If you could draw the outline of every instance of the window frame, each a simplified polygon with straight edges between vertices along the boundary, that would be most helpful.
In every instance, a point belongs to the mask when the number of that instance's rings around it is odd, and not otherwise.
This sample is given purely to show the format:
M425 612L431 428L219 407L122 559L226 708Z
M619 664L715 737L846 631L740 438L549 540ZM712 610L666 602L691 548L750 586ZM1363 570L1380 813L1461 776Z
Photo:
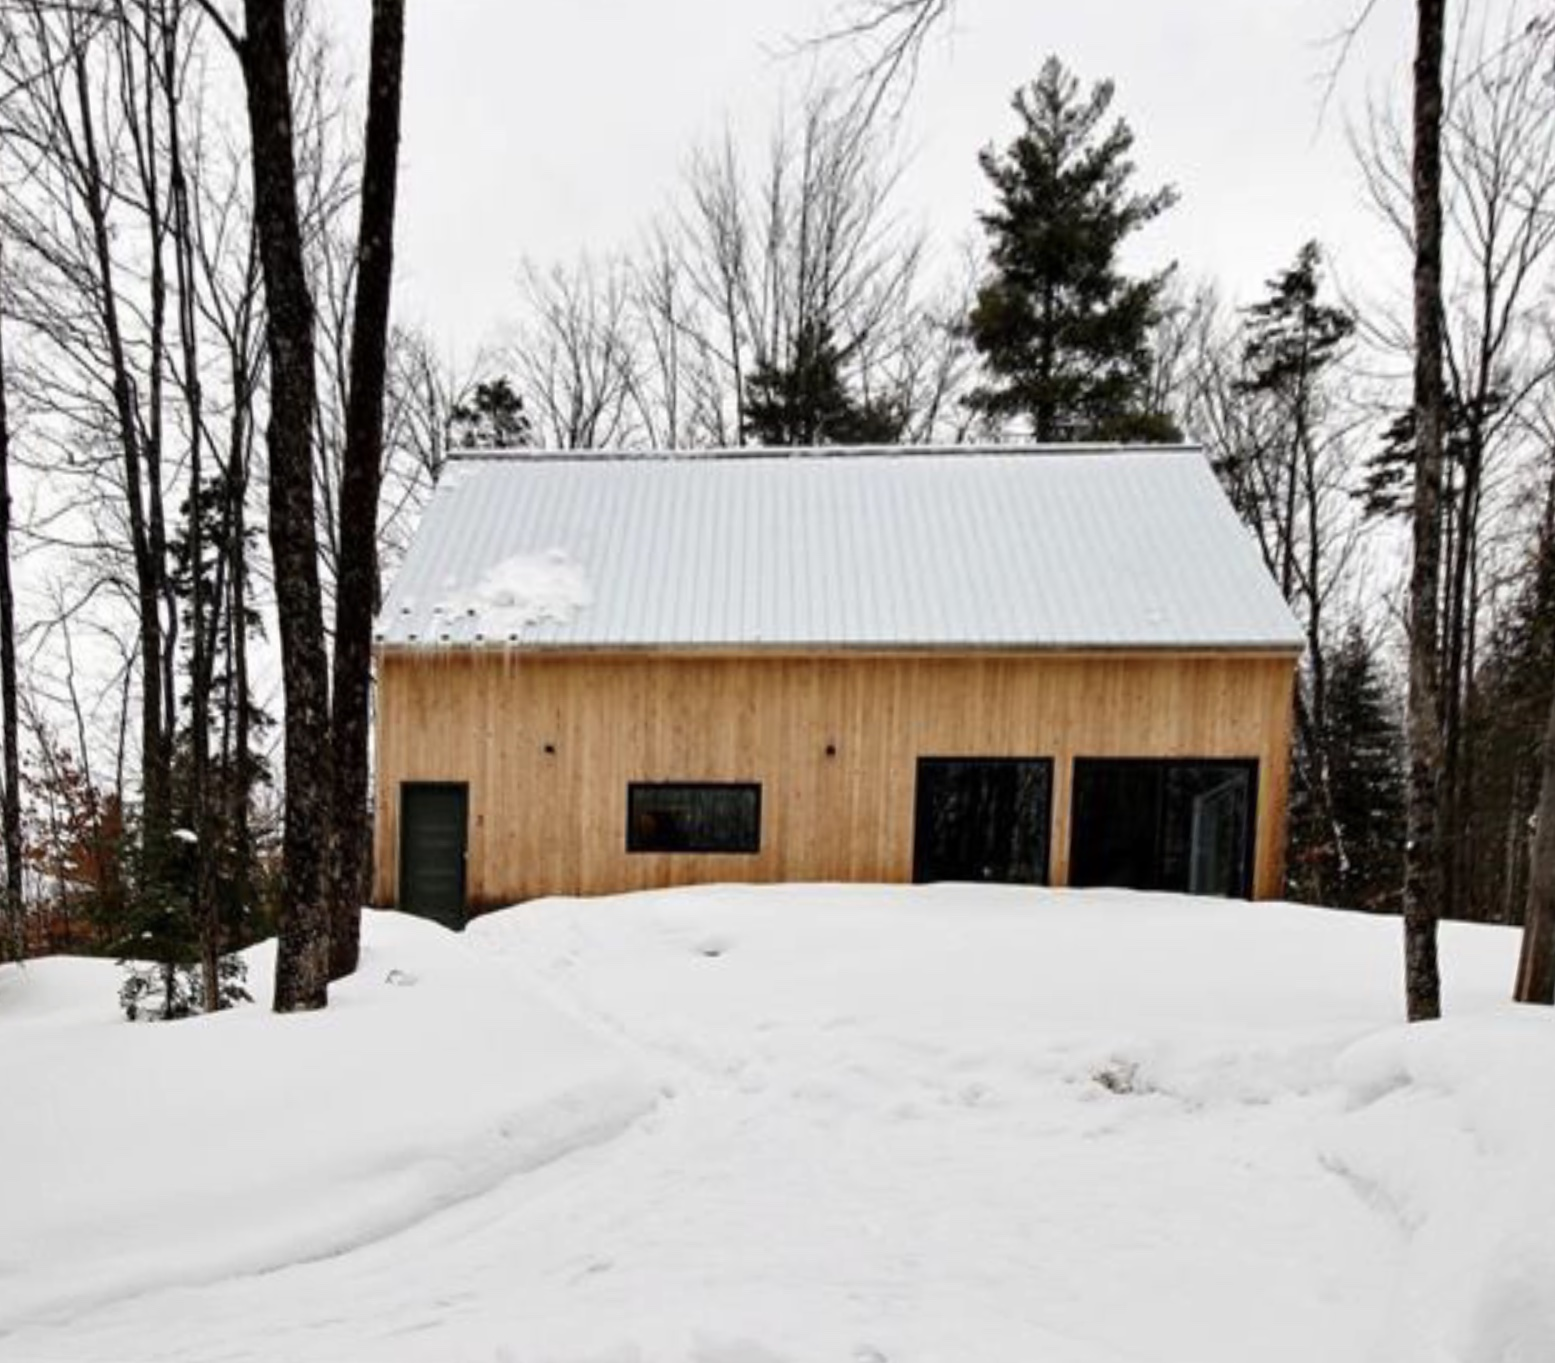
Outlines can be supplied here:
M699 856L757 856L762 851L763 817L763 789L760 781L658 780L628 781L626 807L625 849L628 855ZM736 847L720 845L703 845L670 848L644 845L637 835L635 812L639 792L670 790L692 792L736 792L754 794L752 837L749 844Z

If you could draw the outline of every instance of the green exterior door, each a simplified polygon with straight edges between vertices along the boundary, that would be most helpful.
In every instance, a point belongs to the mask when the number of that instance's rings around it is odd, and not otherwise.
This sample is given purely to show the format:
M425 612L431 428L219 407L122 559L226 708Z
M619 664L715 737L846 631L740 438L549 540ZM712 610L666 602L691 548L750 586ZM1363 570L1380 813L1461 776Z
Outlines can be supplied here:
M468 786L461 783L403 783L401 789L399 909L426 917L460 930L465 923Z

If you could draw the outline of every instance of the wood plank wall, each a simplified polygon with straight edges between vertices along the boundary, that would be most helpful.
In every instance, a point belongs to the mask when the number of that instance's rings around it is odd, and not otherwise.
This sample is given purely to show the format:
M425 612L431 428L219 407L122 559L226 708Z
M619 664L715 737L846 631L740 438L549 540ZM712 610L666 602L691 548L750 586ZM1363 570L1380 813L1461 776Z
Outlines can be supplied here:
M1051 883L1067 883L1071 760L1078 756L1237 757L1259 761L1255 895L1272 898L1283 882L1294 657L1256 654L899 654L792 656L473 652L448 651L379 656L375 903L394 904L397 895L399 787L403 781L464 781L470 785L469 897L473 911L549 894L595 894L707 881L910 881L916 760L921 756L1028 756L1054 759ZM626 854L626 788L635 780L754 780L763 784L762 851L752 856Z

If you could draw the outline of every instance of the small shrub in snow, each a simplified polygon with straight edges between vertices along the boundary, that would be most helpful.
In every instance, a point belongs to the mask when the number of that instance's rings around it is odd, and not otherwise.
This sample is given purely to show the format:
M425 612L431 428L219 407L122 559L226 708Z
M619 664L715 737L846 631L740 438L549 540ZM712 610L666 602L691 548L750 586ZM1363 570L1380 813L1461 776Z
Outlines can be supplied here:
M129 1021L174 1020L186 1017L196 1011L191 969L174 962L146 962L125 960L120 962L126 972L119 993L120 1005Z
M119 1003L129 1021L176 1020L211 1009L211 998L200 964L201 940L192 892L197 844L180 835L181 829L174 832L152 874L147 872L145 859L131 835L120 852L126 871L126 895L114 922L124 976L119 991ZM222 1007L251 1000L246 988L246 965L238 955L227 953L218 960L216 990Z
M119 992L120 1005L129 1021L162 1021L182 1019L208 1010L203 971L199 967L173 962L153 962L124 960L120 963L126 973ZM241 956L229 954L219 959L218 978L221 1000L224 1007L253 1000L246 987L247 965Z

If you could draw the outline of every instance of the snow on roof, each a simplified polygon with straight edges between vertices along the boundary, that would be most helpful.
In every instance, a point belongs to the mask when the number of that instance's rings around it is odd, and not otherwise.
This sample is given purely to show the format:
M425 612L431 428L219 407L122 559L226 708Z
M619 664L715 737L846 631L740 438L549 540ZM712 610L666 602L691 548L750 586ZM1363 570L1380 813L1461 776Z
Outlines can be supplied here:
M444 475L380 615L376 638L385 647L682 648L1179 648L1300 649L1302 634L1199 449L1188 447L994 447L726 451L648 455L517 452L459 457Z

